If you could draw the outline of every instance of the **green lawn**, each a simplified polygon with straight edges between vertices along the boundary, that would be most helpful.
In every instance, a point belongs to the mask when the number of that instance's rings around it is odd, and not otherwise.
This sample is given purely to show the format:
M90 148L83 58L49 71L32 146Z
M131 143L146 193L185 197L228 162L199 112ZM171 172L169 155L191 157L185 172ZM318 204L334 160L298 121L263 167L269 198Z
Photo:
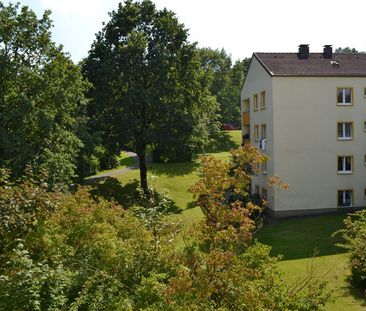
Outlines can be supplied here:
M366 310L366 303L361 293L349 287L346 278L349 273L347 258L347 254L341 249L335 246L339 239L331 237L332 233L341 227L344 215L327 215L325 216L319 216L287 219L281 220L273 224L267 224L256 233L256 238L261 242L272 246L272 255L283 255L284 260L280 262L280 267L283 272L284 278L289 284L295 283L303 278L307 272L313 272L319 278L328 282L329 289L334 293L335 302L328 305L326 310L333 311L351 311Z
M176 204L177 208L177 218L182 220L184 225L188 226L202 218L202 211L194 205L194 200L192 194L187 191L199 178L199 155L196 160L190 163L186 162L180 163L169 163L165 164L157 163L152 163L148 165L148 173L149 185L161 192L167 192ZM108 198L112 198L119 202L124 206L128 205L130 193L138 186L139 174L139 169L133 169L116 177L101 181L94 192L97 196L101 194ZM222 131L218 140L208 148L206 154L212 155L221 160L226 161L230 158L229 150L240 146L241 142L241 131L236 130L234 131Z

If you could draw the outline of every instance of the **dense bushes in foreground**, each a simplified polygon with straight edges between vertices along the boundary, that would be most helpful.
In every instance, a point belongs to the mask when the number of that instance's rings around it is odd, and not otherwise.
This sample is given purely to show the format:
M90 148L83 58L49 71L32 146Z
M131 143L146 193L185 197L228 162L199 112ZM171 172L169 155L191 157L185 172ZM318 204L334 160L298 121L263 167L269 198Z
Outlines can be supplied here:
M6 177L0 181L0 239L1 243L0 272L0 309L11 310L320 310L328 298L323 284L308 282L289 287L282 281L277 265L278 259L269 257L270 247L252 241L252 232L256 228L250 214L259 208L250 202L227 199L233 194L245 191L249 177L243 167L255 166L254 162L261 159L250 146L233 152L235 160L232 164L226 164L208 157L202 159L202 179L191 189L198 198L197 202L205 213L205 219L193 229L190 235L184 237L184 246L178 248L174 241L180 232L179 227L164 211L170 202L158 196L144 197L139 201L140 205L127 210L111 202L92 199L86 189L80 189L74 194L48 192L45 184L25 179L15 184L9 184Z
M339 230L338 233L341 234L345 242L341 246L348 250L350 253L351 282L356 286L361 288L366 291L366 210L362 210L364 211L359 211L345 219L345 229Z

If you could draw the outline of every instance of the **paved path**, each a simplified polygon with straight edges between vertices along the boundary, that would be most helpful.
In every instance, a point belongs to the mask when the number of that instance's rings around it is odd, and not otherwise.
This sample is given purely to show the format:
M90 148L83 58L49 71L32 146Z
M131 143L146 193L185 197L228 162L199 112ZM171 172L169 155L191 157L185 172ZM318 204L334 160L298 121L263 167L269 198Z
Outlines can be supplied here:
M138 162L138 158L136 154L136 153L127 151L129 152L125 152L127 153L129 157L133 157L135 161L135 163L134 165L119 169L112 170L89 177L87 178L102 177L100 178L107 177L114 177L122 174L128 171L139 168Z
M127 153L129 157L133 157L135 161L134 165L119 169L111 170L96 175L90 176L84 179L84 183L88 183L111 177L116 177L127 172L131 170L137 169L139 168L138 159L136 153L127 151L126 153ZM147 164L151 163L151 159L148 155L146 158L147 162Z

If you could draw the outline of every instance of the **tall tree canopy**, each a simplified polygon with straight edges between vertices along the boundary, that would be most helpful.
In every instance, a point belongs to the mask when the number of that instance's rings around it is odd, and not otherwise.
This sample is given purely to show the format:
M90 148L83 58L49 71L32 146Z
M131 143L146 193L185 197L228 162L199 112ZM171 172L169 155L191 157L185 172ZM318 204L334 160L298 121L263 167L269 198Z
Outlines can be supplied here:
M220 114L221 116L220 121L223 123L232 123L239 127L241 123L240 114L240 93L249 64L250 59L237 60L233 65L231 57L223 50L213 50L209 48L200 49L201 62L202 66L209 78L208 77L209 88L212 95L216 97L220 107Z
M113 154L125 148L135 151L139 158L141 187L147 191L146 147L150 144L161 160L175 160L180 156L184 158L208 141L210 126L215 122L216 102L205 85L205 74L202 70L195 46L187 42L187 30L178 21L173 12L164 9L159 11L150 0L135 2L128 0L119 4L118 9L110 14L111 19L97 35L96 39L83 66L85 75L94 86L89 94L91 99L89 110L92 126L103 130L103 140Z
M75 174L75 158L77 154L80 142L76 135L78 105L82 99L85 86L80 71L62 51L62 47L56 47L52 41L50 30L52 23L49 17L50 12L46 11L40 20L35 13L25 6L20 8L19 4L6 6L0 2L0 166L11 168L15 175L21 175L27 165L31 165L36 172L42 169L48 172L50 183L69 181Z

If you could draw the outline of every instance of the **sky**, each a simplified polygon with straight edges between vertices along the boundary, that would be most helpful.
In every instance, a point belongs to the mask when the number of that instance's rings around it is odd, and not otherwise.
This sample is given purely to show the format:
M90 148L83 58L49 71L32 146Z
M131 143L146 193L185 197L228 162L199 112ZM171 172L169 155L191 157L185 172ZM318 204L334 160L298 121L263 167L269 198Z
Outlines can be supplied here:
M209 47L215 49L224 49L235 60L251 56L253 52L296 52L299 44L310 44L310 52L321 52L324 44L332 44L334 48L339 47L353 47L360 51L366 51L366 41L364 37L366 0L308 0L302 1L288 0L153 0L158 9L166 8L175 12L179 20L189 31L189 41L197 42L199 47ZM117 9L119 0L18 0L23 5L27 5L40 16L47 8L52 11L51 17L54 21L53 38L55 42L64 46L64 50L70 53L72 59L77 62L86 57L97 32L102 29L102 22L109 22L108 12Z

